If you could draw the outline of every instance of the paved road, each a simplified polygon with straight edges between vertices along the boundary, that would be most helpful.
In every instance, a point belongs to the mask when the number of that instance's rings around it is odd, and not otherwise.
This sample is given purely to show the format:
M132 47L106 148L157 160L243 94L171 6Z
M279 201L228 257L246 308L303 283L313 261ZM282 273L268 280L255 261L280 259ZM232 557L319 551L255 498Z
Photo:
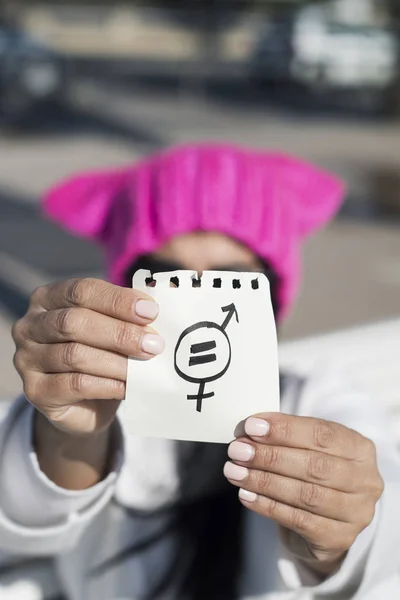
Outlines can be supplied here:
M225 139L294 152L339 172L349 181L356 212L370 212L375 209L365 200L382 190L389 179L390 204L400 200L400 187L395 174L400 171L400 124L382 124L333 119L321 116L317 119L285 112L280 109L263 110L254 106L251 112L235 100L192 101L183 94L179 98L166 94L152 97L140 90L123 91L86 84L76 87L68 113L56 113L40 119L22 135L0 138L0 396L15 393L20 385L11 365L12 346L9 336L11 321L24 312L29 292L41 282L72 275L101 274L101 261L97 250L80 240L73 239L42 219L38 211L39 195L50 183L76 170L130 161L167 143L197 139ZM283 337L293 337L400 315L400 242L398 221L382 222L378 225L367 221L341 218L326 231L308 243L305 252L305 285L297 310L282 329Z

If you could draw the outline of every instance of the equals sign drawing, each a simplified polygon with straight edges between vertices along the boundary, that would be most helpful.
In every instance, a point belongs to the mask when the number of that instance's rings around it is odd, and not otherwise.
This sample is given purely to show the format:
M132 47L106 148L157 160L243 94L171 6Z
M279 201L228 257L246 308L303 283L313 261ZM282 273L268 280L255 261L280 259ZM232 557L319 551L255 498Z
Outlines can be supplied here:
M195 366L209 363L214 362L217 360L215 353L204 354L207 352L210 352L216 348L216 341L211 341L207 342L204 342L191 345L191 355L189 361L189 366Z

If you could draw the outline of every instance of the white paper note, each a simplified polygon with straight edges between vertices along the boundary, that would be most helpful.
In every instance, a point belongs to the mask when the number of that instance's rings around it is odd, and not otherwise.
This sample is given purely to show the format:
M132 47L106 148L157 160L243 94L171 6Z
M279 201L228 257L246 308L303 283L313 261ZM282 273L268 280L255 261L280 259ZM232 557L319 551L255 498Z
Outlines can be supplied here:
M270 295L269 283L265 275L256 273L203 272L200 287L193 287L193 280L199 279L194 271L183 271L154 274L155 288L145 284L151 273L142 270L135 274L132 286L155 298L160 307L160 313L153 326L166 341L166 348L163 354L148 361L128 360L127 399L121 404L120 415L128 434L184 440L227 443L234 438L234 431L240 422L255 413L279 411L279 374L276 329ZM180 287L170 287L171 278L178 278Z

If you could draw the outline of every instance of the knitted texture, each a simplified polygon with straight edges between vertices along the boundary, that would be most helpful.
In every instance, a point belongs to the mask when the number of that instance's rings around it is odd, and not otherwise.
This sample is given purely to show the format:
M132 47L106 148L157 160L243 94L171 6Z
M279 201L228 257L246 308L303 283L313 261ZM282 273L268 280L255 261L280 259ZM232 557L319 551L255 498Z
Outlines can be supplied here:
M278 297L281 317L288 311L298 292L300 272L300 244L304 238L320 228L334 216L344 197L344 185L337 177L295 157L272 152L253 151L231 145L215 144L192 144L173 148L153 155L135 164L116 170L93 172L79 175L56 186L46 194L43 205L45 213L68 230L78 235L97 241L105 250L109 280L123 286L126 272L138 256L154 251L175 236L196 231L220 232L227 235L249 247L253 252L272 266L279 278Z

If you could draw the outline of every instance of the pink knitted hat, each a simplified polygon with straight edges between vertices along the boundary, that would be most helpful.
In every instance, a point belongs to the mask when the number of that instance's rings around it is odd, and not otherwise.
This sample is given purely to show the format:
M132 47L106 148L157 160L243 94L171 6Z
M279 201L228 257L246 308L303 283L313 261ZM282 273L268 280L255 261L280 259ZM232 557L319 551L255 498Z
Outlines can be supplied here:
M174 148L153 155L139 163L116 170L85 173L58 185L47 194L43 204L45 213L73 233L99 242L105 249L110 281L124 286L124 275L138 256L154 251L174 236L199 230L223 233L248 246L252 251L271 265L279 278L279 292L280 316L286 313L295 298L299 283L300 267L300 243L306 236L324 225L337 211L344 196L344 184L334 176L296 158L272 152L257 152L229 145L213 144L203 145L194 144Z

